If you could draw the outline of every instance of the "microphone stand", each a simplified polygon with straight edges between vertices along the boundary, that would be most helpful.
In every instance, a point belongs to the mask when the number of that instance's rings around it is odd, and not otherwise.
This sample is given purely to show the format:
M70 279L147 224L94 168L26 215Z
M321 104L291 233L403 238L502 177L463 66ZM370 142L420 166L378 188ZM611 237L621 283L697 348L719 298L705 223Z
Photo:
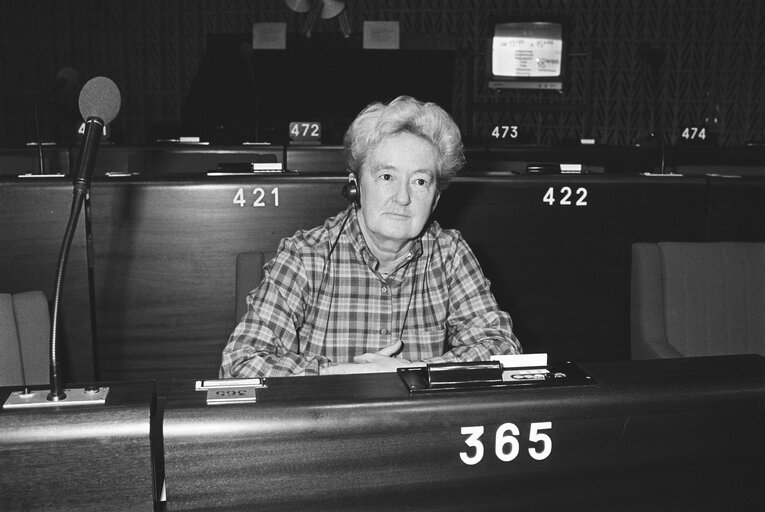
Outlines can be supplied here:
M54 292L50 345L50 372L51 390L47 397L48 401L60 401L66 399L66 394L63 389L62 377L57 356L57 337L64 277L68 258L79 215L89 191L90 180L95 162L95 156L104 124L99 118L89 118L86 122L84 143L81 150L77 167L78 173L73 182L73 198L69 220L65 232L57 264Z
M45 98L39 98L35 105L34 117L35 115L35 125L37 140L37 144L39 164L39 173L42 175L45 175L44 164L42 134L40 128L40 118L39 113L41 104Z
M259 97L260 93L258 90L258 83L252 62L253 50L251 46L247 43L243 43L240 46L240 56L244 59L247 66L251 81L253 97L254 97L254 122L255 138L254 142L261 142L258 129L259 123Z
M95 257L93 245L92 219L91 210L91 201L89 188L84 201L85 219L86 245L88 276L88 286L89 290L92 350L94 376L94 380L100 381L100 370L98 348L98 335L96 315L95 265Z
M57 357L58 322L60 317L61 298L66 267L71 245L79 216L87 191L87 187L78 186L75 184L71 209L69 220L65 231L64 238L58 257L54 290L53 309L51 327L50 350L50 374L51 390L47 397L48 401L58 401L66 398L66 394L63 389L60 367Z
M94 385L64 390L62 374L57 355L59 326L65 271L72 242L82 207L86 203L86 222L88 250L88 271L91 311L94 306L93 293L92 250L90 233L89 188L101 135L105 126L117 115L121 102L118 87L106 77L96 77L86 84L80 94L80 110L86 121L83 141L73 182L73 196L71 210L61 247L57 264L51 323L49 361L50 365L50 392L46 394L42 391L11 392L2 409L70 405L105 404L110 387ZM91 319L92 324L96 321Z

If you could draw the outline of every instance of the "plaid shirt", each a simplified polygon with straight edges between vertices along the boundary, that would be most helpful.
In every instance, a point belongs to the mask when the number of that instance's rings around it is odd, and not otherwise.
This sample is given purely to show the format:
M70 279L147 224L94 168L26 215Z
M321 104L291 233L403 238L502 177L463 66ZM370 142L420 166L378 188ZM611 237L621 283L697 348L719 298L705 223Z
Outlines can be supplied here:
M375 352L399 339L403 340L403 350L396 357L429 363L488 359L490 355L520 353L521 347L514 335L510 316L499 309L475 256L458 231L442 229L435 221L414 244L406 259L386 278L377 271L378 261L369 250L360 229L354 207L326 220L324 225L281 240L276 257L265 265L263 282L247 296L248 310L232 334L223 352L220 377L285 376L303 372L307 375L315 375L331 362L344 363L365 352Z

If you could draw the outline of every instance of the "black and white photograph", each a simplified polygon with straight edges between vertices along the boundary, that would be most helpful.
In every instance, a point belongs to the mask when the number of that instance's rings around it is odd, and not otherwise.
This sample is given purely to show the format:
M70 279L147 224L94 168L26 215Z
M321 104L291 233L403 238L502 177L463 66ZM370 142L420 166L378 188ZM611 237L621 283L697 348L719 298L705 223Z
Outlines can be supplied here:
M754 0L0 0L0 512L115 511L460 511L749 512L765 510L765 1Z

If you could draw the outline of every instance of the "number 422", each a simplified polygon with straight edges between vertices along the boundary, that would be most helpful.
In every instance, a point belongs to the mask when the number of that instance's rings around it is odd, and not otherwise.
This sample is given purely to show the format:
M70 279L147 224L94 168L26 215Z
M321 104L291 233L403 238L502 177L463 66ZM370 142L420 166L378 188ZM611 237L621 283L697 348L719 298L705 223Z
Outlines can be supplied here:
M549 187L543 197L542 201L551 207L557 203L561 206L588 206L587 198L588 192L586 188L580 187L573 191L571 187L565 186L560 188L557 195L554 187ZM575 202L571 201L576 198Z

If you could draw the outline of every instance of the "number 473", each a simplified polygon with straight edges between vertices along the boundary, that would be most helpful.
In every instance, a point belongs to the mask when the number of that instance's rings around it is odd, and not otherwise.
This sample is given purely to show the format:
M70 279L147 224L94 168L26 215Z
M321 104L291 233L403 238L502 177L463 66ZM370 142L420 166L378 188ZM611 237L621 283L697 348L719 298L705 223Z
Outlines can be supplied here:
M498 125L493 128L491 132L491 136L496 139L503 139L507 138L514 139L518 138L519 134L517 125Z

